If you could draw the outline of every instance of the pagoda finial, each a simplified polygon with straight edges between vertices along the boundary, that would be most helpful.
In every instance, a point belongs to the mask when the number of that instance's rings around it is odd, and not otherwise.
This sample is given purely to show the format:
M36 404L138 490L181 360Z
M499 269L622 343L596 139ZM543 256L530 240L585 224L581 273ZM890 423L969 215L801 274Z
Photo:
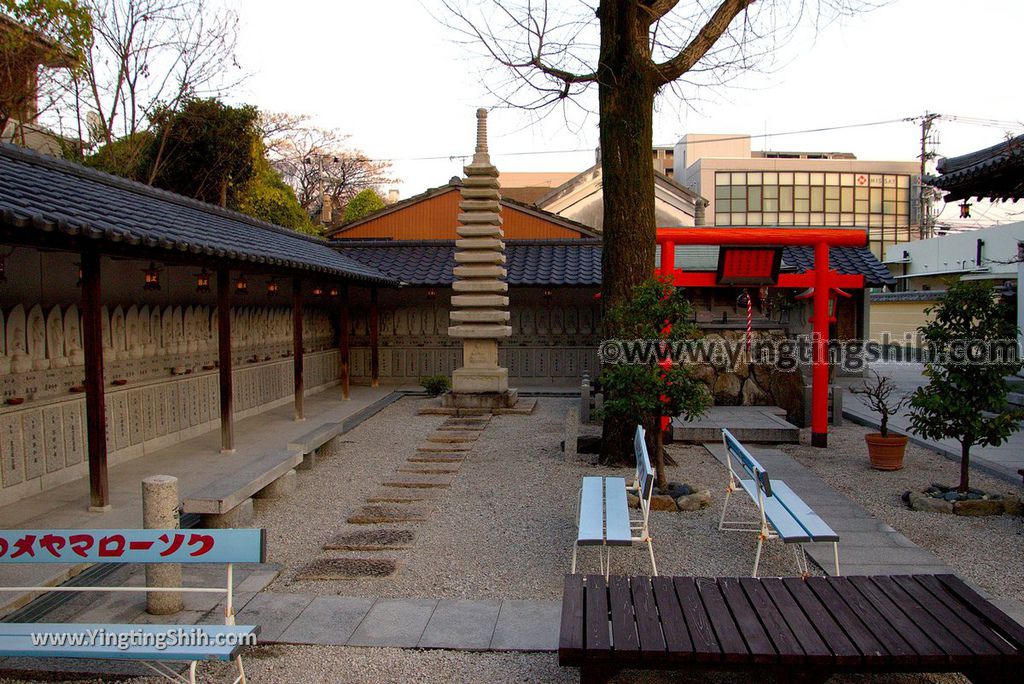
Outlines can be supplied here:
M477 120L477 139L473 163L489 163L489 158L487 140L487 110L484 108L478 108L476 112Z

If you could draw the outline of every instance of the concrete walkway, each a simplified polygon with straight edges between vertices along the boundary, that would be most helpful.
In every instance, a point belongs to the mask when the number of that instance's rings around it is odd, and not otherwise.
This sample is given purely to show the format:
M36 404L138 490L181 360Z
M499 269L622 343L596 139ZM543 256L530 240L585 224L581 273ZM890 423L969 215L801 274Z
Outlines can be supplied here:
M349 401L340 399L340 388L336 387L305 397L305 421L297 422L293 419L293 407L290 403L235 423L236 451L231 454L220 454L220 432L216 430L132 460L110 467L108 473L112 510L101 513L89 513L89 488L87 478L79 479L0 508L0 529L108 529L137 528L142 526L141 479L154 474L172 475L179 479L179 494L182 498L247 463L269 454L286 450L288 442L324 423L343 421L382 407L395 398L392 394L396 388L352 386ZM9 586L41 585L59 582L78 571L82 566L47 564L0 564L0 585ZM11 594L0 595L0 613L19 598Z
M1016 471L1024 467L1024 429L1017 432L1000 446L974 447L971 452L971 464L974 468L1018 485L1022 483L1021 475ZM900 392L908 395L927 382L922 374L923 363L876 363L870 367L882 375L892 378L898 386ZM912 442L933 450L959 463L961 450L959 443L951 439L937 440L925 440L909 432L909 411L904 409L900 414L889 419L889 427L897 432L908 435ZM853 421L871 427L878 427L878 415L868 408L864 397L845 391L843 399L843 416ZM839 378L837 384L846 388L860 386L863 380L851 378Z

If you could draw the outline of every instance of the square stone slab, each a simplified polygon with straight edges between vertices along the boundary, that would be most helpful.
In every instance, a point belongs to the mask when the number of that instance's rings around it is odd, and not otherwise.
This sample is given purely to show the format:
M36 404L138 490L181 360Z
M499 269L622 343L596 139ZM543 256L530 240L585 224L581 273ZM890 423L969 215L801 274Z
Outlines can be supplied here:
M415 537L413 530L393 529L377 529L375 530L363 530L342 534L323 545L325 550L371 551L410 548Z
M425 452L469 452L472 448L472 444L428 442L418 446L417 451L422 453Z
M455 474L437 475L417 475L413 474L399 473L382 483L384 487L391 488L427 489L434 488L448 488L454 480Z
M351 646L368 646L413 648L417 645L437 603L436 599L379 599L365 616L347 643Z
M321 596L314 599L280 636L279 641L283 643L302 644L340 645L346 643L374 603L374 599L370 598L338 596Z
M314 599L312 595L284 593L262 592L253 597L236 615L236 624L255 624L261 627L259 638L260 643L276 641L292 622Z
M349 524L367 524L413 522L419 522L427 520L433 511L433 507L422 503L373 503L361 507L346 519Z
M412 489L392 488L377 491L367 498L367 503L400 503L423 502L433 501L437 500L440 494L439 490L423 489Z
M485 650L489 647L501 605L499 601L464 600L460 599L454 600L443 599L439 601L417 645L421 648L433 648L471 650Z
M490 646L490 650L535 651L557 651L560 625L560 603L556 601L538 601L506 600L502 602Z
M462 424L446 422L440 426L439 430L449 431L468 432L470 433L483 431L486 427L487 423Z
M336 580L374 578L382 578L392 576L398 569L398 562L392 559L374 558L322 558L313 561L302 568L296 576L297 580Z

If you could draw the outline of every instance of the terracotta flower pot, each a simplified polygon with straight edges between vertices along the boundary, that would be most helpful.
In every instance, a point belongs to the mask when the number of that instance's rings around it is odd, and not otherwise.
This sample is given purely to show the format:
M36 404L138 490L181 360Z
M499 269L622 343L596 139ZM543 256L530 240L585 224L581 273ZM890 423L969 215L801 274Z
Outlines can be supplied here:
M879 433L870 433L865 435L865 440L867 445L871 467L878 470L889 471L902 469L905 450L908 440L908 436L891 434L885 438Z

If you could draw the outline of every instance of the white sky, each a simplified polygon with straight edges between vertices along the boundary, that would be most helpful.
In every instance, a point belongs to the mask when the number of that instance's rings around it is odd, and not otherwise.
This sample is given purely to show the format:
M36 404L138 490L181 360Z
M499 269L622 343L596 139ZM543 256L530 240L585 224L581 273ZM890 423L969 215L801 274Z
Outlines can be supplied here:
M239 62L252 75L235 98L268 110L311 115L317 124L350 133L350 143L372 158L392 159L402 198L436 186L461 173L462 160L401 161L410 157L472 154L476 107L494 105L477 78L481 63L455 42L454 33L430 16L443 11L436 0L390 0L386 2L245 0L238 5L241 22ZM670 98L660 101L655 114L655 144L674 144L683 133L771 133L909 117L926 111L1024 123L1024 97L1017 77L1024 3L1020 0L896 0L890 5L826 28L816 39L810 33L781 48L772 74L747 74L721 91L686 93L701 100L697 113ZM596 116L567 128L560 114L534 126L523 112L498 109L489 118L491 158L502 171L560 170L577 172L593 164L597 137ZM914 159L919 153L919 127L911 122L882 126L754 140L753 148L853 151L861 159ZM1000 142L1008 129L944 121L939 123L939 155L953 156ZM978 203L968 224L1024 219L1012 214L1013 204L993 208ZM579 153L503 156L510 152L577 149ZM955 217L956 207L948 207L941 218Z

